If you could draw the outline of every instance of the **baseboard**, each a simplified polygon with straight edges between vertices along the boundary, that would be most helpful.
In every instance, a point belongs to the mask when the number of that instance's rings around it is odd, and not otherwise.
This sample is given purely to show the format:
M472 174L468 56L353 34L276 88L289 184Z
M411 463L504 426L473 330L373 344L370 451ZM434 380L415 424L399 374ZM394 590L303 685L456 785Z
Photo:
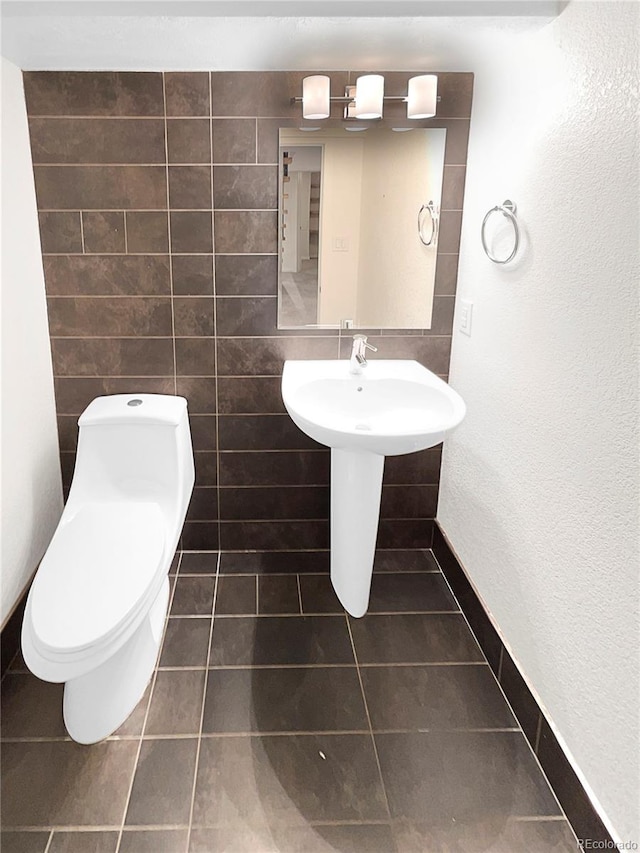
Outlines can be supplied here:
M614 842L560 744L536 699L529 689L473 587L464 569L455 556L436 520L434 529L432 550L473 632L505 694L519 723L574 831L579 840L596 842L599 848L613 849Z

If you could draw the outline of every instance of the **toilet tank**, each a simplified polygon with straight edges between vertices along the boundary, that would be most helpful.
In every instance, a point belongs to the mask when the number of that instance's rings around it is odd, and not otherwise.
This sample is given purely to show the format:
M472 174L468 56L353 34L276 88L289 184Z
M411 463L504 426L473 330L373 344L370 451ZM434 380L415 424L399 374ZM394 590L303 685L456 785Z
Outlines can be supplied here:
M95 398L79 418L78 448L73 479L67 506L71 510L75 502L84 503L90 500L140 500L157 502L173 522L182 525L194 483L194 463L186 400L180 396L149 394L123 394Z

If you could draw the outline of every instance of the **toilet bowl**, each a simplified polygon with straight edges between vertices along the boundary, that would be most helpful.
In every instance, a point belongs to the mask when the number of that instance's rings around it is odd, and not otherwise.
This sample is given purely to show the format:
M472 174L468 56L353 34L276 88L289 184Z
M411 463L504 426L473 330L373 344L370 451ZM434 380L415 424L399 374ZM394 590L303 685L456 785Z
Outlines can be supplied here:
M76 464L69 497L56 530L36 574L28 596L22 628L22 651L29 670L45 681L64 682L63 716L70 737L81 743L93 743L113 733L124 722L142 696L152 674L160 645L169 599L168 571L181 533L194 482L194 466L186 399L177 396L142 394L99 397L80 416Z

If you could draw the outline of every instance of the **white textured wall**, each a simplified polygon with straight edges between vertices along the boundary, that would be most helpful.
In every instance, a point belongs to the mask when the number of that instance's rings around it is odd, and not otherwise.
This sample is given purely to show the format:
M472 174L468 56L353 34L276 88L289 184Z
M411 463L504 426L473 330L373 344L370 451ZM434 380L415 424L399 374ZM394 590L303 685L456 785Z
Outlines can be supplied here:
M8 617L47 547L62 510L62 491L44 284L34 186L21 70L2 58L1 76L2 94L2 255L1 274L2 436L1 441L2 497L0 584L0 625Z
M490 58L476 69L458 295L474 300L473 337L455 332L450 380L467 402L468 418L445 445L438 519L581 774L594 793L616 838L640 842L638 811L639 715L638 544L639 524L638 289L638 6L632 2L572 3L554 23L535 34L493 38ZM484 212L507 197L514 199L527 240L520 261L504 268L492 265L480 250L479 229Z

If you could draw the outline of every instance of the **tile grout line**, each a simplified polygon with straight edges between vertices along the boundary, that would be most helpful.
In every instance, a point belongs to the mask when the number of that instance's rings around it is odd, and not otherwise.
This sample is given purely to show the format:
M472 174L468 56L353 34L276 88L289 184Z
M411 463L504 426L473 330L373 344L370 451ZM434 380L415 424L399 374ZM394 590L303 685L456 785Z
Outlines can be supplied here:
M208 647L200 717L199 732L197 742L191 798L189 813L187 837L185 851L187 853L190 845L194 809L202 738L202 734L206 701L213 634L218 587L221 552L218 550L217 559L217 567L214 587Z
M211 225L212 247L211 261L212 265L213 329L214 362L215 426L216 481L217 518L216 519L218 555L217 569L219 574L221 555L221 516L220 465L219 426L219 372L218 368L219 358L218 346L217 311L217 293L215 251L215 213L214 190L214 135L213 120L211 116L213 103L212 84L212 76L210 71L208 75L209 89L209 114L208 122L209 126L211 170L210 186L212 211L211 216Z
M168 128L167 118L166 95L166 87L165 72L162 72L162 77L164 140L164 160L166 191L167 215L167 226L169 273L171 316L171 331L173 362L173 380L174 394L177 395L177 372L176 349L175 320L174 288L173 277L173 260L171 226L170 191L169 182Z
M255 138L254 142L255 146L255 161L254 165L259 165L258 148L258 120L257 116L254 120L255 124ZM272 165L278 166L278 163Z
M259 614L255 612L225 613L216 614L216 618L226 621L239 619L256 618L263 620L278 618L292 618L300 615L311 616L318 618L337 618L343 615L343 611L327 611L308 609L301 613L293 613L286 611L279 613L263 613ZM451 615L460 616L461 612L457 610L441 610L437 611L417 610L395 610L391 611L370 611L371 617L422 616L446 616ZM170 618L193 619L207 618L202 614L175 614ZM185 578L212 577L209 575L184 575ZM222 575L226 578L241 577L245 578L251 576L245 575Z
M110 161L106 160L101 162L80 162L39 161L32 164L37 167L52 168L159 168L163 165L162 161L148 162L133 162ZM251 168L256 166L273 168L279 166L278 162L257 160L253 162L243 160L237 161L215 161L211 163L205 160L199 160L195 162L185 161L172 161L170 165L179 167L192 166L200 166L215 165L233 168L240 167L246 167ZM466 168L466 164L458 163L444 163L445 168ZM180 116L180 120L197 117ZM202 121L207 121L207 116L198 117ZM175 117L167 117L170 122L175 121ZM109 120L118 118L114 116L108 116ZM444 211L460 209L445 208ZM256 117L251 119L257 121ZM215 120L215 116L210 119Z
M376 576L389 576L396 577L404 575L418 576L439 574L438 570L414 570L401 573L393 570L386 571L382 570L376 570ZM282 571L280 572L257 573L261 577L288 577L297 574L301 574L306 577L326 577L326 572L317 571L300 573ZM226 572L220 574L224 577L253 577L256 572L245 571L241 572ZM215 576L215 572L183 572L181 576L190 577ZM199 488L207 489L216 488L213 486L204 486ZM224 488L253 488L251 487L225 487ZM312 488L324 488L322 487L309 487Z
M303 607L303 602L302 598L301 587L300 574L296 573L297 588L298 594L298 599L299 605L300 615L305 615Z
M138 746L124 807L123 814L116 847L114 853L119 853L127 814L130 802L143 743L145 731L151 706L158 673L158 665L166 634L168 623L168 617L172 607L176 586L176 582L171 583L167 574L170 590L166 614L164 620L163 629L153 673L149 683L149 695L140 732ZM176 574L176 580L179 573L180 564L182 560L182 553L180 550Z
M85 241L84 234L83 215L83 211L79 209L80 225L80 233L81 237L82 255L86 254L85 253Z
M367 701L363 683L356 649L352 634L348 613L345 613L344 616L350 640L356 667L357 674L369 729L369 733L373 749L381 786L384 798L389 824L391 824L391 815L387 793L380 762L372 725Z
M28 118L35 119L62 120L102 120L117 121L132 120L139 121L160 120L163 116L159 112L145 115L114 115L88 114L84 113L68 114L30 113ZM449 116L441 114L428 120L435 124L416 124L416 129L434 129L439 130L446 129L438 126L438 122L449 121L471 122L471 115L467 116L453 115ZM227 121L250 120L256 120L256 115L219 115L211 114L210 118ZM278 115L262 115L258 117L260 121L275 120L281 122L292 121L291 113ZM170 120L190 121L201 120L207 117L202 115L172 115ZM197 73L219 73L215 72L194 72ZM69 165L85 165L83 164L65 164ZM151 72L160 74L165 72ZM450 72L454 73L467 73L465 72ZM66 165L56 163L55 165ZM39 162L34 165L41 165ZM286 129L291 129L292 125ZM393 119L389 120L393 123Z

